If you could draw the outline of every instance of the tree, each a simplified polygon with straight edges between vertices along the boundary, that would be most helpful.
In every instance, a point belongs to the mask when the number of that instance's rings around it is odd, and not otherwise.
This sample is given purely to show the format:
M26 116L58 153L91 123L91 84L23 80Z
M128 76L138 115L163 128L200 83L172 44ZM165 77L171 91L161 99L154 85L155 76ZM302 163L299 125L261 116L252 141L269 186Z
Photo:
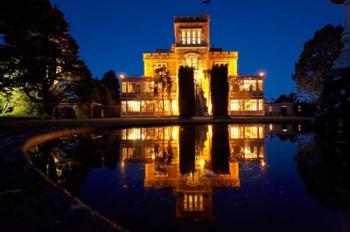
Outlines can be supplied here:
M86 66L78 56L79 47L75 41L69 33L69 26L65 19L63 14L56 6L52 6L48 0L30 0L26 1L16 0L6 1L7 7L0 9L0 32L3 36L4 42L0 47L0 88L10 91L15 88L25 92L31 101L41 104L45 113L50 117L53 113L55 108L62 99L67 97L67 93L73 93L78 84L85 79L84 75Z
M283 94L278 97L274 102L275 103L295 103L297 102L296 95L295 93L291 93L288 95Z
M154 91L155 95L159 95L160 92L162 97L162 101L163 113L164 111L164 96L166 92L167 96L167 97L169 101L169 109L172 110L172 101L171 94L173 82L171 77L170 76L169 70L165 67L160 67L155 70L155 86ZM159 88L159 86L160 84L161 88Z
M226 124L217 124L213 126L212 146L211 151L211 157L213 169L216 174L225 174L229 173L229 163L230 149L229 138L228 125Z
M341 40L341 35L344 29L340 26L335 27L331 25L327 25L315 33L313 38L305 43L303 50L298 61L295 66L295 71L292 78L296 82L296 86L298 98L310 101L317 101L323 88L322 83L322 77L324 77L326 73L330 71L334 62L338 57L343 47Z
M211 78L210 82L211 96L213 116L217 117L220 116L227 116L228 114L228 96L229 92L228 79L228 69L227 65L214 65L211 71Z
M194 125L182 125L180 129L179 141L180 169L181 174L189 174L194 172L195 170L195 153L196 153L195 149L196 129Z
M180 117L189 118L194 116L195 114L195 105L194 84L194 72L193 68L181 66L179 70L179 103Z
M115 71L111 70L105 73L102 78L100 82L101 94L101 103L105 105L113 105L120 101L120 86L119 81L115 73Z

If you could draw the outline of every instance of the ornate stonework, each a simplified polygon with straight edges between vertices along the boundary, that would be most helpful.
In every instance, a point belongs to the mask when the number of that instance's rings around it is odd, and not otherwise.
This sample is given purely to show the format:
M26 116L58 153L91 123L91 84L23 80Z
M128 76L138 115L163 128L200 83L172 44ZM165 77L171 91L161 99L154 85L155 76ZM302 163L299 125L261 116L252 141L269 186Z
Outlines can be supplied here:
M154 52L143 54L144 70L144 75L140 78L125 78L122 82L122 117L135 116L170 116L179 114L178 105L178 94L179 92L177 82L178 71L181 66L188 66L194 68L194 73L196 102L201 110L198 115L210 116L212 108L210 86L210 76L208 71L215 65L228 65L228 70L229 82L231 94L229 96L229 115L264 115L263 82L263 76L240 76L238 73L238 51L226 51L222 49L214 48L210 47L210 16L206 15L200 15L198 16L176 16L174 19L174 34L175 40L170 49L159 49ZM156 86L160 84L155 79L158 68L165 68L172 80L171 97L163 93L151 96L151 89L162 89ZM235 99L230 97L235 95Z

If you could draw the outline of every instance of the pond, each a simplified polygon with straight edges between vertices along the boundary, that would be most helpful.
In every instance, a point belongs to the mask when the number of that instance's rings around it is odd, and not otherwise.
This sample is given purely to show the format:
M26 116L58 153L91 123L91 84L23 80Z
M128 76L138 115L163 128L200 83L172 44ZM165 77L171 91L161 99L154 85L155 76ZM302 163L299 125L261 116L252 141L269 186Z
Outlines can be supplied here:
M334 168L338 161L324 158L325 154L316 141L316 136L307 124L214 124L120 129L116 130L96 130L89 133L64 137L46 142L30 149L30 154L34 164L59 185L68 190L92 208L130 231L349 231L349 196L342 183L348 181L341 179L338 168Z

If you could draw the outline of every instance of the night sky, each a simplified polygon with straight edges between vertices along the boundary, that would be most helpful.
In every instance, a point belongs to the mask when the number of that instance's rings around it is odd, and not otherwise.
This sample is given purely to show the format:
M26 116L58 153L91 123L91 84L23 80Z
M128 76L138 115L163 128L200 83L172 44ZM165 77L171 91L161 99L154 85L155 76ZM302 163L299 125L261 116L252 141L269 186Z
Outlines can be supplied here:
M206 11L211 17L211 40L213 47L219 47L228 50L239 50L239 73L244 74L256 74L260 71L266 71L267 77L265 84L266 91L265 95L268 99L275 98L283 93L288 93L294 90L295 85L291 78L295 64L306 40L310 39L316 30L329 23L339 26L343 21L344 7L331 4L329 0L297 0L287 1L265 0L213 0L207 5ZM95 77L101 77L103 73L111 69L127 75L143 75L142 52L151 52L158 48L169 48L174 41L173 20L174 15L194 15L202 13L202 0L52 0L64 13L71 26L71 31L80 46L80 55L86 62Z

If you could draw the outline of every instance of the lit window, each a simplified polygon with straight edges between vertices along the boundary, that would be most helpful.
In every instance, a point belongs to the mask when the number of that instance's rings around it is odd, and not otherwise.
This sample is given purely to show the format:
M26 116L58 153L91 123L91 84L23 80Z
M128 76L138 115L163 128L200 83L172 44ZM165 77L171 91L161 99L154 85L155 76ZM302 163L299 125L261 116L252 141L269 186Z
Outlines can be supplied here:
M141 129L139 128L129 128L131 129L127 129L127 139L130 140L140 140L141 138Z
M128 130L125 129L121 130L121 136L122 140L126 140L127 138L127 131Z
M197 30L197 43L200 44L201 44L201 30Z
M263 80L258 80L258 91L263 91Z
M147 101L145 102L146 106L146 112L150 113L153 112L154 112L154 102L152 101Z
M202 29L182 29L181 32L181 43L185 45L191 45L201 44L202 42Z
M231 111L239 111L240 109L240 107L239 100L231 100L230 107Z
M256 81L254 80L244 80L243 83L242 87L241 85L241 90L246 91L256 91L257 89Z
M191 44L191 31L189 30L187 30L187 44Z
M141 105L139 101L128 101L127 104L127 108L128 112L140 112L141 110Z
M128 154L128 148L127 147L123 147L122 150L122 156L123 158L127 158Z
M144 81L143 84L143 92L148 93L153 93L154 91L154 82L152 81Z
M135 83L131 82L128 82L127 92L130 93L134 93L135 91Z
M127 83L126 82L122 82L122 93L127 93Z
M263 126L259 126L259 139L263 139L264 137L264 127Z
M246 100L244 104L244 110L247 111L256 111L258 109L257 104L257 100L253 99L255 100Z
M182 44L186 44L186 31L184 30L181 31L181 36Z
M185 55L185 60L186 66L191 67L195 69L198 69L199 63L199 54L195 53L189 53Z
M252 146L246 145L244 148L244 158L248 160L253 159L257 159L258 157L258 148L256 146Z
M248 139L257 139L259 135L258 132L258 127L254 126L252 127L246 127L245 130L245 138Z
M122 101L121 104L121 110L122 112L126 112L126 101Z
M197 41L196 36L197 35L195 30L193 30L192 33L192 44L196 44Z
M203 195L199 195L199 206L200 204L199 209L200 211L204 211L204 210Z
M262 111L264 108L264 100L260 99L259 101L258 99L259 105L259 109L257 110Z
M240 138L239 127L234 127L233 125L230 129L230 135L231 139L238 139Z

